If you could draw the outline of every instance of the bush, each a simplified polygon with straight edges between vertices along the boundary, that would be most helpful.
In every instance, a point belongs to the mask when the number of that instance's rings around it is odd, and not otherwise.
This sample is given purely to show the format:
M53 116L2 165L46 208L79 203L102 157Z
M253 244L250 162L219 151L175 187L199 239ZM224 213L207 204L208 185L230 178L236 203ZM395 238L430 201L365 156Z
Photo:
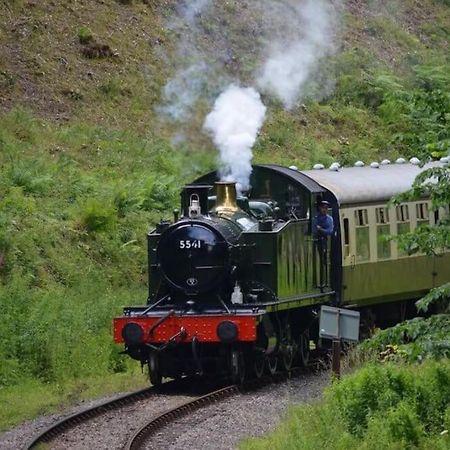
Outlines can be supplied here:
M86 44L92 41L93 39L93 35L90 29L86 27L81 27L78 31L78 38L80 43L82 44Z
M362 343L359 348L361 352L368 352L377 356L384 360L390 359L399 360L403 359L410 362L421 361L430 358L438 359L443 358L450 358L450 338L449 334L450 326L450 314L441 314L425 318L418 317L396 325L394 327L380 331L372 338Z
M89 199L86 203L82 210L80 223L82 227L88 231L88 232L103 231L109 228L114 223L116 215L114 208L106 203L96 199Z
M291 408L286 421L273 433L266 437L243 442L240 447L245 450L262 449L312 449L323 448L329 450L368 449L446 449L450 443L449 435L441 432L449 429L450 387L450 361L446 360L439 362L428 362L420 366L402 366L369 364L328 388L322 401L312 405L302 405Z

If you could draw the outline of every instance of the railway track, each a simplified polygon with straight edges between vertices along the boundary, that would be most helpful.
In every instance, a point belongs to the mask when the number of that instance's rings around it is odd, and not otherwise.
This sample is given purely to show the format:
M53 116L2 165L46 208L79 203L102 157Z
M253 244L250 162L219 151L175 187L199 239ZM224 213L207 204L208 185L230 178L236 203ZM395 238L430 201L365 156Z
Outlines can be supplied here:
M151 435L161 428L180 418L189 414L203 407L230 397L239 393L241 389L236 385L233 385L217 390L188 402L187 402L160 415L143 425L131 438L128 442L125 448L127 450L135 450L143 448L145 443Z
M145 423L134 433L125 446L125 450L136 450L143 449L150 437L162 428L169 425L177 420L194 412L204 407L231 397L240 393L255 390L275 382L276 383L284 381L290 378L296 377L306 373L310 373L315 370L319 370L323 367L323 361L317 360L312 362L305 368L294 368L288 372L279 372L273 375L246 382L241 386L235 385L231 385L214 391L180 405L165 412Z
M163 384L159 389L152 387L126 394L111 400L103 402L97 405L74 414L62 419L49 427L31 440L24 448L30 450L37 448L39 445L51 442L54 439L73 427L106 413L122 407L151 397L156 394L161 394L173 392L176 388L180 388L180 382L171 381Z
M318 360L313 362L306 368L295 368L288 372L279 372L271 376L264 377L260 379L248 381L243 386L231 385L217 389L217 382L211 391L179 406L171 409L161 414L147 422L140 427L129 440L125 448L131 450L143 448L144 445L155 432L180 418L207 406L243 392L254 390L275 382L281 382L289 378L299 376L305 373L310 373L314 370L320 370L322 362ZM28 450L34 449L43 444L47 444L61 435L65 432L74 427L106 413L157 395L173 393L179 390L186 390L191 379L187 378L180 381L168 381L158 388L151 387L118 397L64 418L46 429L30 441L24 448Z

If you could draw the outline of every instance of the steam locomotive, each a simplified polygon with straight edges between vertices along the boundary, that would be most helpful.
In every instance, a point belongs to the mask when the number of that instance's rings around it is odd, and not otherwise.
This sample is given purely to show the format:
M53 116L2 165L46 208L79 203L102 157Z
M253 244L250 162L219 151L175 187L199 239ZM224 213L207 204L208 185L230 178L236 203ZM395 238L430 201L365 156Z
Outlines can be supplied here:
M162 221L148 235L149 298L146 305L125 307L122 316L114 319L114 340L125 345L125 353L149 367L151 384L159 385L163 377L178 378L186 374L225 375L240 383L246 376L261 377L265 371L273 374L280 365L287 370L294 364L307 365L311 346L321 347L318 330L318 316L322 303L361 310L363 331L375 323L382 326L403 318L412 299L416 299L434 286L450 281L450 252L434 258L420 254L409 255L402 252L393 241L385 240L382 236L401 234L425 223L436 224L449 210L432 211L428 199L394 206L386 205L392 196L409 189L415 177L423 168L400 159L396 162L341 168L336 163L329 170L319 165L307 171L273 165L254 166L251 178L251 190L238 197L234 183L216 182L216 173L210 173L183 188L181 195L181 218L175 210L173 223ZM335 225L333 235L320 244L312 226L316 205L323 200L329 202Z

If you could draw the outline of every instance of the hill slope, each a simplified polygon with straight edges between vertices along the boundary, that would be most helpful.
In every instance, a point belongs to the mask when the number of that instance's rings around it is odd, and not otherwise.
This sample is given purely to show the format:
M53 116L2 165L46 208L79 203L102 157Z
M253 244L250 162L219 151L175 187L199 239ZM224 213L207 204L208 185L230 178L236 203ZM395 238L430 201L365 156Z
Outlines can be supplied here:
M0 418L2 427L35 413L85 389L84 381L123 372L126 365L111 342L110 319L124 304L145 302L145 232L162 217L169 217L180 184L215 166L216 156L208 139L200 131L203 118L218 91L207 91L186 125L162 121L157 109L164 84L177 68L175 48L186 30L175 32L168 26L176 8L176 0L117 1L111 0L36 1L4 0L0 3L0 278L0 301L4 317L0 326L0 398L9 405ZM342 16L341 49L328 64L336 79L333 94L319 102L311 101L285 112L275 100L265 97L270 112L255 149L255 161L309 166L318 161L328 163L336 159L348 164L356 160L428 153L440 154L449 151L450 92L450 5L443 0L381 2L346 1ZM246 2L217 2L221 13L202 21L200 26L211 35L202 45L214 48L214 36L231 23L242 36L234 42L233 52L252 51L253 34L238 26L243 20ZM247 80L250 64L231 64L230 74ZM19 396L26 397L29 405L26 410L20 408ZM174 137L185 136L176 146Z

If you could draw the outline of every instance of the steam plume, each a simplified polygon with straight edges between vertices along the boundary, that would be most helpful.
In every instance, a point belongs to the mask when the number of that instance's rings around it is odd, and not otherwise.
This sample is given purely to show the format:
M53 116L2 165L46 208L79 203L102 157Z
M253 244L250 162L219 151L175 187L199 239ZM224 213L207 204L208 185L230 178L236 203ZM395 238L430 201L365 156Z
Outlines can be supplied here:
M333 77L329 63L325 68L323 62L337 50L336 33L342 0L255 0L235 2L224 2L220 0L179 0L179 5L172 15L168 26L179 38L174 66L175 74L165 87L163 93L163 105L159 110L171 119L181 123L190 121L197 111L199 102L213 102L212 93L222 92L215 101L213 109L206 117L203 128L212 138L220 153L220 175L227 180L233 179L238 182L242 190L248 189L251 170L252 148L264 120L266 110L256 89L279 99L286 109L293 109L300 101L323 99L332 93ZM248 88L240 88L240 80L244 80Z
M251 172L252 148L256 140L257 135L264 121L266 109L261 100L259 93L253 88L245 88L230 84L215 102L213 110L205 118L204 128L212 137L214 143L220 151L220 174L223 181L236 181L238 191L245 191L249 189L249 179Z
M308 0L301 2L294 2L286 0L282 6L290 11L289 25L294 19L297 24L297 30L292 30L282 38L277 39L269 45L267 58L263 64L261 72L257 80L258 87L264 91L274 94L281 100L287 109L291 109L296 103L305 97L305 89L313 74L319 69L319 64L324 57L332 55L336 50L334 30L337 18L335 7L329 2L322 0ZM328 86L321 86L322 91Z

